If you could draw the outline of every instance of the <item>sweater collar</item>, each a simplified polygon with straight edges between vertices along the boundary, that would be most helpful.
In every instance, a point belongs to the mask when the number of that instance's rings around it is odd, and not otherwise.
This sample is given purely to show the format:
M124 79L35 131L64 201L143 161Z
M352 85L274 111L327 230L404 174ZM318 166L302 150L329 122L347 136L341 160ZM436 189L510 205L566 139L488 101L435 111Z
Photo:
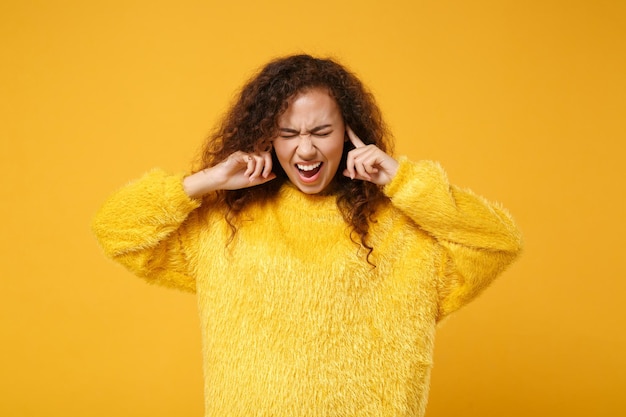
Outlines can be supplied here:
M294 204L303 209L308 208L324 211L330 211L337 212L336 194L328 194L324 193L316 194L306 194L299 190L294 184L289 181L286 181L281 188L279 194L286 203L290 204Z

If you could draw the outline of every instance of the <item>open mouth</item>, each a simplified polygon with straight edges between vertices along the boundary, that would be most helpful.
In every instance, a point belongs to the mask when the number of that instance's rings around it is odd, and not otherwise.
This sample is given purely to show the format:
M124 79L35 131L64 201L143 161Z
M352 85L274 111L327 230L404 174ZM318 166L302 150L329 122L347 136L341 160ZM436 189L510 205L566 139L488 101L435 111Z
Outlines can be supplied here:
M320 171L322 166L322 162L318 162L311 164L295 164L301 177L305 179L313 179Z

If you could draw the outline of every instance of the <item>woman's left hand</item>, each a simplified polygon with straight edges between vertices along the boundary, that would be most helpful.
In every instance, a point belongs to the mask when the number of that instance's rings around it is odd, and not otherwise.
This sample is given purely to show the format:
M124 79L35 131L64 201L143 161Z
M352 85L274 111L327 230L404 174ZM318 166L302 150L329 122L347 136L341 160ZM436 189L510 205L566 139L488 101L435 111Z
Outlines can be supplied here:
M346 130L349 138L355 148L348 153L347 158L347 166L343 173L343 175L353 179L368 181L381 186L387 185L392 180L396 173L399 165L397 161L373 144L367 145L362 142L348 125Z

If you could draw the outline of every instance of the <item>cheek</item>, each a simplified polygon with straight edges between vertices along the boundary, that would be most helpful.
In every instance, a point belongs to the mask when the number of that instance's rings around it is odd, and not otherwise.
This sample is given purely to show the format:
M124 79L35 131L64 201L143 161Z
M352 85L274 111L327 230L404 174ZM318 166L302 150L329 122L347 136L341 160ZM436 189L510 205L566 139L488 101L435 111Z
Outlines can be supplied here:
M274 152L279 163L284 166L290 164L291 154L288 146L284 143L277 143L275 142L273 146Z
M326 152L326 155L329 160L331 160L337 164L339 164L340 161L342 157L344 148L344 141L342 140L340 141L335 142L330 146L329 146Z

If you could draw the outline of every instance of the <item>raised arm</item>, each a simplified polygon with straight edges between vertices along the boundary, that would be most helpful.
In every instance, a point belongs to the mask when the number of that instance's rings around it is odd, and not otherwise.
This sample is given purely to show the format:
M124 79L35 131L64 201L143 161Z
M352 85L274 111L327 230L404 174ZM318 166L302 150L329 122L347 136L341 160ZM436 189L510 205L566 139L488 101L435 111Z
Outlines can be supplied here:
M411 162L405 158L397 161L373 145L365 145L349 127L347 133L355 148L348 155L344 175L353 179L373 182L384 187L384 192L391 198L392 204L415 222L418 226L436 239L442 249L438 280L439 300L439 320L475 298L500 273L519 255L522 246L521 235L508 212L497 204L493 204L468 190L463 190L449 184L446 174L438 164L430 161Z
M98 212L92 223L92 228L106 255L123 265L135 274L153 282L190 291L195 291L195 283L188 271L188 262L181 234L181 227L191 212L200 205L200 200L190 198L184 191L182 175L169 175L159 170L154 170L121 189L110 197Z
M220 190L230 190L251 187L273 180L276 176L272 171L272 161L269 152L250 153L235 152L222 162L186 177L169 175L159 170L152 171L140 179L126 186L110 197L97 214L91 226L106 254L136 274L150 281L191 291L195 291L195 282L189 273L188 251L194 240L194 233L198 233L198 226L189 226L188 217L192 211L200 206L201 199L205 194Z
M395 177L384 189L394 205L409 217L421 228L433 236L444 249L442 256L439 281L439 320L456 310L477 296L500 273L519 255L522 245L521 234L507 211L499 205L490 202L468 190L463 190L449 184L445 173L438 163L428 161L412 162L402 159Z

